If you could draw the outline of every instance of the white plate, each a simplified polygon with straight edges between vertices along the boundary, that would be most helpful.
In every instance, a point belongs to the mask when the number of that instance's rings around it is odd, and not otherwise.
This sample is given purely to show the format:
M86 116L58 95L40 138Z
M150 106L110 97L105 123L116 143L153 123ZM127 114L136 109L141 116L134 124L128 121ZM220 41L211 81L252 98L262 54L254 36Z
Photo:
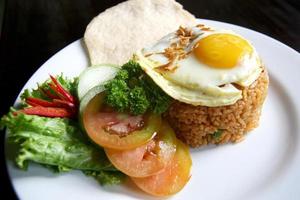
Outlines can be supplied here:
M300 97L300 54L287 46L263 34L237 26L209 20L200 20L200 22L213 26L231 29L244 36L252 42L261 56L269 71L270 77L269 93L263 109L260 126L247 136L246 141L233 145L211 146L200 149L196 149L191 151L193 163L192 177L184 189L171 199L203 199L207 200L218 199L226 200L243 199L298 199L300 195L300 133L299 129L300 109L299 101ZM69 173L55 174L38 165L32 164L27 172L22 171L14 167L12 161L8 160L7 164L12 182L16 192L19 197L26 200L55 199L87 199L91 200L108 199L143 199L152 198L139 190L130 183L118 186L101 187L93 178L87 177L77 170ZM75 76L88 66L88 57L82 45L82 40L78 40L61 50L40 67L38 71L33 75L23 88L30 88L35 87L36 83L47 79L49 73L58 74L62 72L68 76Z

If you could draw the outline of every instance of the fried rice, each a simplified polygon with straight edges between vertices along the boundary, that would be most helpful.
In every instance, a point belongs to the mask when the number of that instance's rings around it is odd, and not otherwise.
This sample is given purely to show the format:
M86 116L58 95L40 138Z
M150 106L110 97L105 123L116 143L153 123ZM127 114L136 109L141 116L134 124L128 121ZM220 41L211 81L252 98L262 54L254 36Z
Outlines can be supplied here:
M264 69L257 80L248 87L242 88L242 98L232 105L215 107L199 106L195 106L184 103L175 100L171 105L169 109L164 115L174 129L178 138L192 147L198 147L209 144L221 144L231 142L239 142L243 140L246 133L258 126L262 107L267 94L269 80L267 71Z

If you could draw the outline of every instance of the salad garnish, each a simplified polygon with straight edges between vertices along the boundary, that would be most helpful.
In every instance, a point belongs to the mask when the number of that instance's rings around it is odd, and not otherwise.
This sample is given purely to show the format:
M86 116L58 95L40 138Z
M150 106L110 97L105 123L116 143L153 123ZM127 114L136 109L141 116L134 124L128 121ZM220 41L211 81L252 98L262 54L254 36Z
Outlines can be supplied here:
M132 60L123 65L121 69L118 72L115 78L111 80L105 85L106 92L105 103L114 108L120 112L129 112L133 115L138 115L143 114L148 111L152 111L157 114L160 114L166 111L169 106L171 102L171 98L165 93L155 84L151 78L147 76L138 63Z
M59 80L64 80L62 76L57 79L50 74L50 79L43 84L38 86L38 88L30 94L27 89L21 96L27 105L26 107L16 112L16 114L20 112L30 115L35 115L49 117L62 117L73 118L77 116L78 108L78 102L75 96L71 94L68 90L63 87L62 83L67 82L63 81L61 84ZM74 84L73 82L69 84Z

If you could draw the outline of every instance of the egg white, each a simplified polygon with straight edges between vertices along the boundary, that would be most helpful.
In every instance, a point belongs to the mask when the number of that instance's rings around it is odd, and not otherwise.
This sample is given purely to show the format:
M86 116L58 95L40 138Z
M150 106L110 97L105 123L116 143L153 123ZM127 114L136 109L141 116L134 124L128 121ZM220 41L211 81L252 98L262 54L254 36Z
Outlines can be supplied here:
M203 105L213 107L218 106L229 105L238 100L242 98L241 92L240 91L236 94L229 96L229 95L224 98L224 96L214 96L208 95L198 90L189 89L181 86L170 81L164 78L161 74L154 70L153 66L155 66L153 62L148 59L139 51L134 55L134 59L140 64L143 69L162 90L164 90L168 95L177 100L185 103L197 106L198 105Z
M181 101L195 105L217 106L234 104L238 99L242 98L241 94L241 90L236 88L233 83L243 86L248 86L256 80L262 71L260 59L255 49L250 42L246 40L253 49L252 54L245 55L240 59L235 67L228 69L221 69L208 66L197 59L193 53L189 54L187 57L176 62L177 69L170 71L158 71L154 69L169 62L169 60L161 53L173 43L178 42L179 38L175 32L164 37L154 45L144 49L140 52L137 53L142 67L151 78L167 93L174 98ZM198 41L210 35L220 33L227 33L236 35L242 37L229 30L219 30L213 29L210 31L202 31L200 28L192 27L193 32L196 36L192 42L186 47L185 51L189 52ZM151 56L144 57L148 54Z

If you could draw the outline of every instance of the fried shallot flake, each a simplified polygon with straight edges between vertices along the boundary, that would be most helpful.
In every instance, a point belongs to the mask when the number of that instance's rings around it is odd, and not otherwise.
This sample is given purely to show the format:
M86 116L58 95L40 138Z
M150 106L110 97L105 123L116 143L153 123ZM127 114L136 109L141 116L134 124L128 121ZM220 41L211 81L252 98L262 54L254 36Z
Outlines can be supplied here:
M176 33L177 33L177 36L180 36L189 37L193 36L193 32L192 29L181 27L183 26L180 26Z
M162 70L173 71L177 68L176 63L179 60L186 58L190 52L186 52L185 49L190 43L191 41L194 37L192 29L181 27L183 26L180 26L176 33L180 41L172 43L169 47L164 50L163 55L168 58L169 62L156 68L159 70Z
M180 26L178 30L176 31L176 35L179 40L175 42L171 43L171 45L162 52L159 52L159 54L163 54L167 59L168 57L168 63L159 66L155 68L159 70L169 71L173 71L177 68L176 63L179 60L184 59L192 52L194 48L196 48L198 44L196 44L191 48L187 48L195 38L197 38L200 34L204 34L202 33L199 34L193 33L193 29ZM207 27L203 24L198 24L196 27L203 31L212 31L212 29L208 27ZM147 54L146 57L151 55L153 54Z

